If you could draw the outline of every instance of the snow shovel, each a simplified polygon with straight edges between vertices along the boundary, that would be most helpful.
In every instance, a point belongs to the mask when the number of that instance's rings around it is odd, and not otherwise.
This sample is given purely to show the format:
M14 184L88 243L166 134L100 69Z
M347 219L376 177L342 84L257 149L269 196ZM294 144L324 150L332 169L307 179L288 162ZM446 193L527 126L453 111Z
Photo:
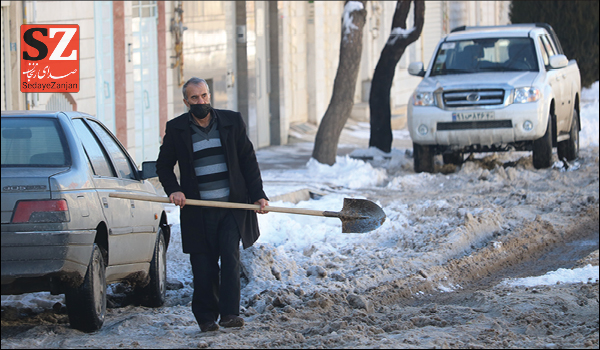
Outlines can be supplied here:
M328 217L338 217L342 222L342 233L363 233L371 231L382 225L385 220L386 216L383 210L376 204L368 200L362 199L344 198L344 204L341 212L327 211L322 211L299 208L291 208L268 206L263 209L266 211ZM253 210L259 210L261 206L254 204L248 204L229 202L224 202L190 199L186 199L186 205ZM110 197L129 199L171 203L168 197L114 193L109 193Z

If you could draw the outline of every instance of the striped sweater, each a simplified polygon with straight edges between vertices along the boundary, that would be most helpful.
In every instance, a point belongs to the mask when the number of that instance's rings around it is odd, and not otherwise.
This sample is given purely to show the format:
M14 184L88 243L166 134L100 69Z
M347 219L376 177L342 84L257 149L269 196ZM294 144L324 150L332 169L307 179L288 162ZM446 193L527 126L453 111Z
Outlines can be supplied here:
M192 123L192 130L193 164L197 178L200 197L202 200L225 201L229 201L229 175L224 150L221 144L217 123L212 123L206 133L197 126Z

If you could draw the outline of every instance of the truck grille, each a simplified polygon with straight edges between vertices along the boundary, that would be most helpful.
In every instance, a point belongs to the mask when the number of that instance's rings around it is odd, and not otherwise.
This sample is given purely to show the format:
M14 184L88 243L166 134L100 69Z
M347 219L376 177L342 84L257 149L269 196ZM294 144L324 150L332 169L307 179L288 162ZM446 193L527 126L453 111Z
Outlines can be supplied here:
M505 91L502 89L484 89L480 90L469 90L449 91L443 93L443 102L446 107L468 107L475 106L498 105L503 104Z

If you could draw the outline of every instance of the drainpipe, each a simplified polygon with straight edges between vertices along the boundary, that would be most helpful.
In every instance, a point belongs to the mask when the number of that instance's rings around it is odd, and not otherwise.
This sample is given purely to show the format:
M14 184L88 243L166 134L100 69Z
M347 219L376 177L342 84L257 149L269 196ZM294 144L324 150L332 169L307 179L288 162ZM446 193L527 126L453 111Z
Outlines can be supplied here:
M22 1L22 9L23 23L21 24L27 24L27 18L26 1ZM25 99L26 109L29 110L30 108L29 99L29 95L26 91L24 94L25 95ZM22 57L18 57L19 62L21 58ZM21 70L19 73L23 74L22 73Z

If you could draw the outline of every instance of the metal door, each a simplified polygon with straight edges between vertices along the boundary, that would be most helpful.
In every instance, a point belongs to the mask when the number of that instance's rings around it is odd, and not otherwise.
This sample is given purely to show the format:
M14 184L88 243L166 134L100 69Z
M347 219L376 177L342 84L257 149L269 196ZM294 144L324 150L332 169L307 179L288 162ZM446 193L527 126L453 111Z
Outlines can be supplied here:
M111 1L94 1L94 11L96 66L96 117L114 133L116 133L115 118L114 79L113 29L113 7Z
M257 141L254 147L264 147L270 145L270 122L269 99L269 77L268 73L269 65L268 30L267 28L268 10L266 1L256 1L255 6L256 18L255 22L256 38L256 61L255 65L256 69L256 95Z
M137 165L147 160L156 160L160 145L159 122L158 85L157 19L157 10L156 1L133 1L132 32L133 37L131 51L133 67L133 73L135 108L135 150L134 155Z

